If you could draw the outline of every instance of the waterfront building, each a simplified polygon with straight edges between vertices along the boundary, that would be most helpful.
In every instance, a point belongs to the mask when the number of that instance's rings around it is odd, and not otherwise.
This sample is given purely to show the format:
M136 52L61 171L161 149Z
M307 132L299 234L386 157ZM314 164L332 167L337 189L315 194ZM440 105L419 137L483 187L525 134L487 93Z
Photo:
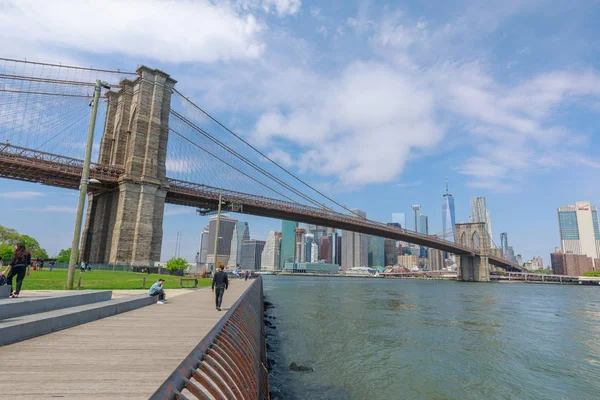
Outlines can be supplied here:
M239 221L234 225L234 230L232 236L230 253L230 257L228 261L228 267L234 268L238 267L240 263L241 253L242 244L244 240L250 240L248 222Z
M445 252L437 249L431 248L428 251L428 263L430 271L437 271L442 270L445 266Z
M593 265L595 261L585 255L580 255L569 252L565 253L556 248L554 253L551 254L551 262L553 274L576 276L582 276L586 272L594 271Z
M333 237L331 236L326 236L321 238L319 249L320 250L319 261L324 261L328 263L333 263L332 258L332 243Z
M419 261L417 256L415 255L403 255L398 257L398 265L409 269L419 265Z
M231 243L233 236L233 232L238 221L235 219L222 215L221 214L219 228L219 237L217 243L217 263L227 266L229 261L231 248ZM214 256L215 240L217 221L217 216L212 216L209 221L209 233L207 255L207 264L215 264Z
M311 255L310 262L319 262L319 245L315 242L313 241L311 245Z
M334 256L333 259L333 264L336 264L341 266L342 262L342 237L336 232L334 237L335 239L334 244L335 242L335 247L333 251Z
M202 266L206 265L208 252L209 232L209 226L206 226L203 230L201 237L200 247L199 264L204 265Z
M313 262L312 257L312 245L314 242L314 236L311 234L306 234L305 237L305 262Z
M385 266L393 266L397 264L398 257L397 252L396 245L396 241L392 239L384 239L384 252Z
M418 232L419 221L419 217L421 213L421 206L419 205L412 205L413 218L414 224L414 231L417 232Z
M295 261L298 263L306 262L306 229L302 228L296 228L296 257Z
M384 238L368 235L368 267L385 267Z
M342 243L341 266L345 269L357 266L366 266L368 263L368 235L350 231L342 231ZM352 212L357 216L364 218L366 218L366 212L357 209L353 209Z
M513 263L517 263L517 259L515 255L514 250L512 246L507 246L506 254L505 257L508 261Z
M442 227L443 239L453 242L455 242L455 208L454 199L451 193L449 193L448 186L448 181L446 177L446 192L443 196L442 201Z
M280 270L280 241L279 232L271 231L265 244L261 257L261 270L268 271L276 271Z
M581 201L574 204L558 208L558 217L562 251L565 253L571 252L577 255L585 255L593 259L600 258L600 232L597 207L591 206L589 201Z
M281 242L280 261L280 269L283 269L284 264L287 262L294 262L296 257L296 228L298 227L298 223L296 222L286 220L282 220Z
M429 234L428 223L428 216L427 216L422 213L419 216L418 232L424 234Z
M310 274L338 274L341 266L327 263L293 263L285 263L283 272L289 273Z
M327 235L328 231L333 230L331 229L326 227L315 225L309 224L308 227L308 233L313 235L314 241L314 242L319 243L321 238Z
M523 261L521 253L520 255L519 253L516 257L516 263L519 265L523 265Z
M266 242L259 240L245 240L242 244L242 249L240 265L241 269L250 270L261 270L261 261L262 253L264 249Z
M392 226L396 226L400 228L406 229L406 217L405 213L392 213L392 220L391 224L395 224Z
M535 270L542 269L544 268L543 264L543 260L541 256L537 256L539 257L535 257L530 260L532 267Z

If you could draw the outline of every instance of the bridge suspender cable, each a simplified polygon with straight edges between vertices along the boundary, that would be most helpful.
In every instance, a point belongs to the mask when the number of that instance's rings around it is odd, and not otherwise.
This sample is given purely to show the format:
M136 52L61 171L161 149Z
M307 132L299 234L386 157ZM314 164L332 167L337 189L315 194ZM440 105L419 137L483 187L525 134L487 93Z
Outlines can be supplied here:
M219 157L215 155L211 152L207 150L195 142L191 140L175 130L171 128L168 129L186 141L208 154L247 177L265 187L275 193L285 198L291 202L298 204L301 204L296 201L288 197L256 179Z
M318 207L323 205L286 183L254 163L238 152L217 139L213 136L184 117L180 114L173 110L170 110L172 114L213 142L228 152L252 167L266 176L270 178L295 194L303 198Z
M172 90L179 95L192 105L195 108L201 112L228 132L242 142L283 171L304 185L325 198L347 211L360 217L361 216L336 201L310 185L295 175L266 155L258 149L238 135L215 118L203 109L190 100L180 92L176 88Z

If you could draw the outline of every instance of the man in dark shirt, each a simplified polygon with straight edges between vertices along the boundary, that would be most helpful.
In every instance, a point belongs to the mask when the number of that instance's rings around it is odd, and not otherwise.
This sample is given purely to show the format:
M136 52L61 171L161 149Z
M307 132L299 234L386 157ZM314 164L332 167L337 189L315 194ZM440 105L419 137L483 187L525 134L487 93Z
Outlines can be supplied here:
M221 312L221 305L224 292L228 287L228 279L227 275L224 271L224 265L219 265L220 270L214 275L212 283L212 290L214 293L216 288L215 298L216 302L216 309Z

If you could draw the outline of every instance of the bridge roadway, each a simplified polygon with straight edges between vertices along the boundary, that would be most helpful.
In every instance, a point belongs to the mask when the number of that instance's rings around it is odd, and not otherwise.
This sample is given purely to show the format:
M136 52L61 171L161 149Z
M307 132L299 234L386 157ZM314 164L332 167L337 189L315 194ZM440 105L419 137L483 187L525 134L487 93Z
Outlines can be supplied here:
M426 235L394 227L381 223L332 211L326 208L317 208L290 202L183 181L167 178L168 189L166 203L195 207L216 208L220 193L226 205L225 210L266 217L282 219L330 227L398 240L437 249L458 255L477 255L476 250L430 235ZM0 144L0 177L21 180L74 189L79 187L83 161L8 144ZM124 174L121 168L96 164L92 164L89 177L99 180L102 184L90 184L90 191L95 192L114 189L122 179L135 181L136 177ZM508 262L505 258L488 254L489 263L510 271L521 271L520 266Z
M0 347L0 358L2 378L0 382L0 398L29 400L62 399L92 400L113 399L148 399L190 353L248 287L252 281L234 279L225 293L221 313L215 310L213 293L208 287L169 297L169 288L166 289L167 304L149 306L17 343ZM119 291L114 291L114 296L119 296Z

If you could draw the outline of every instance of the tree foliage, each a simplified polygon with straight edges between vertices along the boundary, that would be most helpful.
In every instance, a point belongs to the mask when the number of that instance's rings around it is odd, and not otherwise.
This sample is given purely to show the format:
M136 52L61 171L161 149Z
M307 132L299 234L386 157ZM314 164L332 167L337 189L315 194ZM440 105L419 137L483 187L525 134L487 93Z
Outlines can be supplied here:
M168 272L169 271L171 271L182 270L188 267L188 265L187 261L183 258L176 258L174 257L169 260L168 260L166 264Z
M600 277L600 270L596 270L594 271L585 272L584 275L584 276L595 277Z
M61 249L57 257L57 261L60 262L68 262L70 261L71 253L71 248L67 248L69 249Z
M0 257L5 260L11 258L14 250L14 245L18 243L23 243L25 247L29 250L33 258L40 258L45 259L49 257L45 249L42 248L37 240L28 235L22 234L24 235L19 234L16 230L9 228L0 225Z

